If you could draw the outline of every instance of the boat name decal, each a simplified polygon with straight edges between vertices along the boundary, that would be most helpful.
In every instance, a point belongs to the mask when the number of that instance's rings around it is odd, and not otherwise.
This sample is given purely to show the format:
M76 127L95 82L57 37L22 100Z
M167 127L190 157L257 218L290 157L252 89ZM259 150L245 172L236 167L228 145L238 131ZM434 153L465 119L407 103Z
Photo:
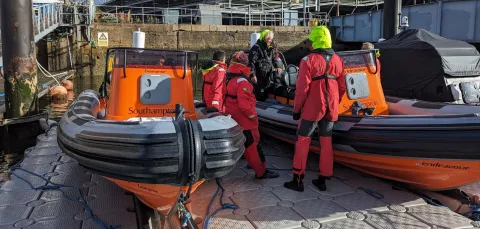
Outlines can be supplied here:
M146 72L144 73L164 73L167 71L163 70L155 70L149 69L144 71Z
M361 67L359 68L346 68L344 69L344 73L347 74L359 72L364 72L366 68L367 67Z
M422 162L422 166L438 167L452 169L465 170L469 170L470 168L468 167L455 165L451 165L441 164L437 162L438 163L434 163Z
M369 108L376 107L378 105L378 101L370 101L368 102L361 103L366 106L365 107ZM344 109L347 110L351 109L351 106L353 105L343 104Z
M152 192L158 193L158 191L154 189L149 188L142 185L138 184L138 187L145 190Z
M163 116L167 114L168 113L174 113L175 111L175 109L169 108L154 108L152 109L148 107L144 108L139 108L129 107L129 112L128 114L140 115L145 114L161 115Z

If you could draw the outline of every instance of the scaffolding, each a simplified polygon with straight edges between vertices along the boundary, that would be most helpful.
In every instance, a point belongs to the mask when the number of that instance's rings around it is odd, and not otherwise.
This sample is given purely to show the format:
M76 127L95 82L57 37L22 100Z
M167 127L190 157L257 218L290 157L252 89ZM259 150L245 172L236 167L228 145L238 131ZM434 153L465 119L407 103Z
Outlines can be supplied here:
M239 0L201 0L168 1L150 0L96 0L97 7L96 18L97 22L119 22L140 23L169 24L177 22L179 24L216 24L231 25L247 25L251 26L255 25L266 26L291 26L321 24L328 24L329 20L331 14L338 14L354 13L357 9L367 10L371 10L384 2L377 0Z

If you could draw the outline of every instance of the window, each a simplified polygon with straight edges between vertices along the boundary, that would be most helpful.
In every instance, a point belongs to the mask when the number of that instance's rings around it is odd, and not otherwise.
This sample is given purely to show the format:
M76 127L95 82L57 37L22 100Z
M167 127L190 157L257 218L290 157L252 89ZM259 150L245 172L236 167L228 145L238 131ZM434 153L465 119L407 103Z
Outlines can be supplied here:
M196 53L192 52L184 51L153 50L146 49L114 49L110 52L115 52L115 61L114 68L123 68L125 64L127 68L183 68L186 66L188 70L191 66L196 64Z

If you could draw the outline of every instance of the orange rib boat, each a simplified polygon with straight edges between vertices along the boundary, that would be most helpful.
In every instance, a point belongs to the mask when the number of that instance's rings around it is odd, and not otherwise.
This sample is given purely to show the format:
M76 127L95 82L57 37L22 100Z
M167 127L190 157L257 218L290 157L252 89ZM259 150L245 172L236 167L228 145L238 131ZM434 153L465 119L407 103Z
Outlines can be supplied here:
M389 110L382 89L380 75L376 69L376 57L374 51L351 51L336 53L343 59L345 66L347 92L343 97L339 110L339 120L335 123L333 137L335 160L339 163L368 174L404 183L412 187L429 190L441 190L450 189L480 180L480 149L478 141L480 137L480 117L476 114L448 115L398 115ZM295 86L298 70L297 66L289 65L286 69L286 73L281 78L281 84L270 90L269 100L265 102L257 102L257 110L259 117L261 131L272 136L291 143L295 143L298 122L292 119L292 106L295 94ZM312 141L311 151L319 152L320 144L315 137Z
M195 107L193 96L191 63L195 63L199 55L195 52L126 48L114 48L107 51L105 79L99 93L92 90L83 91L66 112L59 123L58 142L64 152L78 161L80 165L95 173L103 176L125 189L134 193L142 202L166 216L175 212L178 200L187 198L206 179L221 177L231 172L243 153L245 139L241 127L229 116L216 112L209 112L203 107Z

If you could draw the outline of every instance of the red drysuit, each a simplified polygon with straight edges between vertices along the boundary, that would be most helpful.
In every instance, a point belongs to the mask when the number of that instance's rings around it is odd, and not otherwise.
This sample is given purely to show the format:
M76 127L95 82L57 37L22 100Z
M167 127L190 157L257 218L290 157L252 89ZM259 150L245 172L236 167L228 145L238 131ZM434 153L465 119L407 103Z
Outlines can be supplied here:
M337 77L337 80L333 79L320 79L325 72L326 62L323 56L318 53L313 53L303 58L300 63L298 79L296 85L294 111L294 113L299 113L301 110L301 118L312 121L320 121L325 115L329 121L338 121L338 107L341 97L345 92L345 84L343 71L344 69L344 64L340 57L332 52L324 52L333 55L329 64L328 74ZM328 92L326 88L326 82L328 82ZM328 113L327 110L327 101L328 103Z
M265 165L261 160L257 147L260 137L258 126L258 119L256 109L256 99L253 90L253 85L246 79L250 74L250 68L241 64L232 62L227 71L227 92L225 102L225 112L231 115L234 120L244 129L244 133L246 137L245 148L245 152L244 154L249 164L253 169L258 177L263 176L266 171Z
M223 105L222 107L224 97L226 93L225 81L226 79L226 65L220 62L216 62L216 65L205 73L203 75L203 84L204 102L208 108L212 107L216 108L220 111L223 111Z
M294 161L294 173L300 175L304 174L311 140L311 136L318 125L319 129L320 141L321 146L320 161L320 176L329 177L333 175L333 151L331 138L333 126L333 122L338 120L338 108L341 98L345 92L344 71L344 64L340 57L334 53L332 49L317 49L311 54L305 57L301 60L298 79L296 87L296 91L294 109L294 113L301 113L297 134L297 138ZM329 59L327 75L325 73L327 63L325 58Z

